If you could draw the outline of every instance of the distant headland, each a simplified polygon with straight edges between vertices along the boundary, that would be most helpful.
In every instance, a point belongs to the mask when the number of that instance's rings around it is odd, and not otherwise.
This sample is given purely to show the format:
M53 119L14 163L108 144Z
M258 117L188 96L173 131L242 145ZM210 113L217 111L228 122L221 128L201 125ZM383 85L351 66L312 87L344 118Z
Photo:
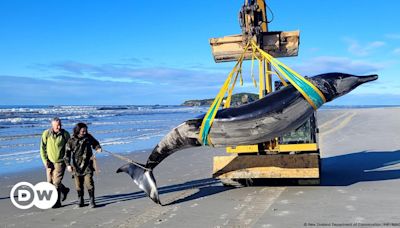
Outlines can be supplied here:
M231 106L237 106L255 101L256 100L258 100L258 94L248 93L240 93L232 95L231 102ZM186 106L210 106L212 103L214 99L215 98L211 98L209 99L189 100L186 101L181 105ZM223 98L226 99L226 98L227 97Z

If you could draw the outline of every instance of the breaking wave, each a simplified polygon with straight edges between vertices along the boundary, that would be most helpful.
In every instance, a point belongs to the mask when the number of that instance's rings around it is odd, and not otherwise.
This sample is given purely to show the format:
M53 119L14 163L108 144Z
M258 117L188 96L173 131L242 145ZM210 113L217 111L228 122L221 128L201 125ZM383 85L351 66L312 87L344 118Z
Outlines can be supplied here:
M0 106L0 173L5 172L17 171L23 168L33 168L42 166L39 150L42 132L50 127L50 120L56 116L61 118L64 130L65 129L71 133L74 126L77 122L84 122L88 124L89 130L100 142L104 148L121 153L151 149L169 130L183 121L199 115L207 111L207 108L203 107L163 106L158 105L152 106L137 106L133 105L119 106L106 106L8 106ZM25 165L15 165L23 163Z

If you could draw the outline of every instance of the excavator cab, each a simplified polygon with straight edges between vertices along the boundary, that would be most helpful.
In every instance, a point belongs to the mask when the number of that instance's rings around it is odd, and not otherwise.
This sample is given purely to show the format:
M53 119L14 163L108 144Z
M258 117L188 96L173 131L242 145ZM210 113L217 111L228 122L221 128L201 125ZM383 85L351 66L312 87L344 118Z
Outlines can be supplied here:
M291 144L303 144L316 143L316 135L317 131L316 124L315 112L305 123L295 130L291 132L285 134L279 137L279 143L280 145Z
M312 116L302 125L296 129L283 135L279 137L278 138L278 142L280 145L297 144L310 144L317 143L317 137L318 131L316 119L316 112L314 112ZM279 81L275 81L275 90L279 90L279 89L283 88L283 84Z

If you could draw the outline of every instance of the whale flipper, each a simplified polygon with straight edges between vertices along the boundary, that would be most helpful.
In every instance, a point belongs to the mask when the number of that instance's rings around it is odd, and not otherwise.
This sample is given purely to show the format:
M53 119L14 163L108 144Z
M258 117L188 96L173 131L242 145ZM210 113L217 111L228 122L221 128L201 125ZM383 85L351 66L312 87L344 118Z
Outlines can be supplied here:
M119 168L116 172L118 173L122 172L126 172L129 176L130 175L136 185L146 193L148 197L149 197L156 203L161 205L161 203L159 197L156 183L152 170L148 170L144 169L143 168L131 163L128 163Z

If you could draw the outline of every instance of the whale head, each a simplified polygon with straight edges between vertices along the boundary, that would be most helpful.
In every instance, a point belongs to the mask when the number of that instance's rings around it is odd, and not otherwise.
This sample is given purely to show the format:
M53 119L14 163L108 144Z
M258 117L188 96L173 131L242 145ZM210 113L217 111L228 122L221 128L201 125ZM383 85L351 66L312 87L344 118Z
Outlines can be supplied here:
M359 76L343 73L327 73L312 77L311 80L320 90L324 94L327 101L330 101L334 99L344 95L348 93L360 85L378 79L378 75L374 74L375 75Z

